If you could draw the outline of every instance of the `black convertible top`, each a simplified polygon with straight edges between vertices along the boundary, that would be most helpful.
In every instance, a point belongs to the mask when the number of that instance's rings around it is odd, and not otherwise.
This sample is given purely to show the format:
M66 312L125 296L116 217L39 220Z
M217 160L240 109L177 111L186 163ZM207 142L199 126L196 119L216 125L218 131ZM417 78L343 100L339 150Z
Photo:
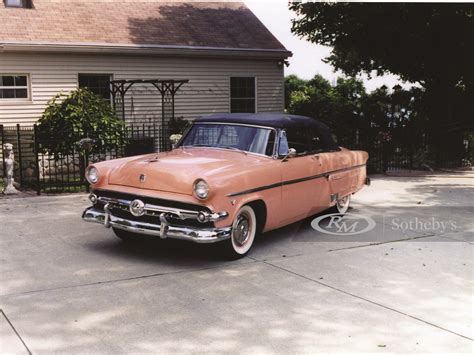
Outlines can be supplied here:
M326 125L312 118L304 116L286 114L284 113L222 113L220 114L214 114L197 118L194 122L221 122L230 123L247 124L265 126L277 128L308 128L310 127L328 129Z
M340 150L332 137L329 127L317 120L309 117L282 113L222 113L220 114L214 114L197 118L194 122L199 123L227 123L246 124L271 127L284 129L285 128L314 128L318 131L325 146L332 150Z

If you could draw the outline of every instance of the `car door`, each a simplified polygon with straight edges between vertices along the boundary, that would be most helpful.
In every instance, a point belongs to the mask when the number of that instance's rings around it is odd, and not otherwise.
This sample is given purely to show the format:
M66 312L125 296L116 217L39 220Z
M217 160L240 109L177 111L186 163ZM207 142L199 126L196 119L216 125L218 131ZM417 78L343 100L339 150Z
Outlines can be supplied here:
M283 156L287 154L289 149L292 148L296 150L296 156L287 158L282 160L282 205L285 209L283 217L284 224L290 223L304 218L310 215L314 209L318 189L315 177L320 166L315 163L315 158L310 154L309 137L307 133L304 129L294 128L287 128L280 137L279 155Z

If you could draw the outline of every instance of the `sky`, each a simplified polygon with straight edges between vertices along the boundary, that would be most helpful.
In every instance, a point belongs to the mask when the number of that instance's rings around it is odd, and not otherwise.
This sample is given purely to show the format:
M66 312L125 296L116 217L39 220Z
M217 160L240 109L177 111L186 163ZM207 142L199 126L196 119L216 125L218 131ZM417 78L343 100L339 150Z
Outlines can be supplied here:
M335 73L333 67L321 60L329 55L332 48L311 43L297 37L291 33L291 19L295 17L294 13L288 9L288 0L256 0L244 2L260 20L287 49L294 53L289 59L290 66L285 68L285 75L295 74L304 79L310 79L316 74L320 74L332 83L343 74L339 72ZM375 76L370 80L364 74L361 78L369 92L383 85L390 88L399 83L403 88L408 88L412 85L400 81L398 77L393 75Z

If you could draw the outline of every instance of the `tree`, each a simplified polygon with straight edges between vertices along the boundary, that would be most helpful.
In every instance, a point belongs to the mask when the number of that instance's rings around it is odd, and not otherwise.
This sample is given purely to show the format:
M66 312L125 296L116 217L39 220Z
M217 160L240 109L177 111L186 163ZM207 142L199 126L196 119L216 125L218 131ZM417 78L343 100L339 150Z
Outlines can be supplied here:
M394 3L390 4L332 3L291 3L290 8L296 12L300 17L294 20L292 30L295 34L307 38L313 42L333 47L333 51L327 59L335 68L343 71L349 75L354 75L362 71L370 73L375 70L379 75L388 72L400 75L402 79L412 82L418 82L424 86L432 82L442 81L453 85L473 83L474 35L474 6L470 4L434 4Z
M351 129L358 124L358 123L363 117L362 106L367 94L363 82L355 78L338 78L336 84L333 89L333 96L334 100L333 109L333 115L335 118L337 124L347 129Z
M285 77L285 108L287 111L291 102L290 93L292 93L298 91L302 92L307 84L306 80L302 79L295 75L290 75Z
M371 4L349 3L296 3L290 3L290 8L296 12L297 18L293 20L292 32L312 42L332 47L332 51L326 61L338 69L351 76L363 72L370 74L374 71L379 75L389 72L398 75L404 80L420 84L425 90L424 99L429 107L435 142L439 140L446 129L454 121L458 123L453 126L463 129L472 126L473 107L469 104L468 111L460 112L455 108L455 103L465 97L472 101L472 88L474 84L474 4L457 4L375 3Z
M288 112L313 117L328 124L342 142L352 144L357 130L360 134L360 138L366 143L374 143L375 135L398 131L398 141L403 141L410 145L416 142L423 143L422 139L426 124L426 109L423 103L424 90L415 87L407 91L398 85L390 89L384 85L370 93L367 93L362 81L354 78L338 78L335 85L331 86L327 80L318 75L310 80L304 80L292 75L286 78L285 95L291 99L288 105Z
M98 153L104 150L115 148L125 143L125 127L123 121L116 116L109 103L105 102L103 98L85 89L78 89L67 95L61 93L55 96L48 104L39 122L38 129L38 136L41 150L57 157L70 154L80 149L79 142L88 138L93 143L89 152Z
M360 80L352 78L338 78L336 85L332 87L328 80L319 75L315 75L311 80L303 80L294 75L289 75L285 81L285 95L288 99L287 108L287 112L313 117L328 124L335 130L352 125L361 114L361 103L366 94L365 88L363 84Z

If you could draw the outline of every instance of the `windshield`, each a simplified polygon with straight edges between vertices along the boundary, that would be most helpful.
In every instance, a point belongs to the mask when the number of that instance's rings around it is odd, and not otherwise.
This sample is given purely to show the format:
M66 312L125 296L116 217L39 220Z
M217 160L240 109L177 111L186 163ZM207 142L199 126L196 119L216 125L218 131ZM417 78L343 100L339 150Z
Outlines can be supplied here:
M274 147L275 133L273 129L249 126L226 124L209 124L199 123L193 125L179 145L182 146L200 146L231 149L236 149L248 152L272 156Z

